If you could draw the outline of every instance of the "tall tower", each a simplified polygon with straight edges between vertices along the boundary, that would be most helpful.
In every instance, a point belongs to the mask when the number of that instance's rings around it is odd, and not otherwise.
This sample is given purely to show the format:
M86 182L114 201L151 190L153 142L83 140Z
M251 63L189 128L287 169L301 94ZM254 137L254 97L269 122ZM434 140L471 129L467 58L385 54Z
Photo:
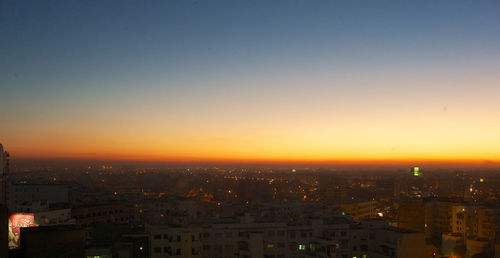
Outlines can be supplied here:
M4 151L3 146L0 142L0 173L3 177L4 171Z
M6 200L5 195L6 197L6 188L5 190L6 185L5 180L6 180L5 169L5 165L6 161L4 153L3 145L0 142L0 168L1 186L1 199L0 204L6 204Z
M1 143L0 146L0 168L1 188L1 199L0 204L6 204L6 197L7 177L9 173L9 152L5 151Z
M0 194L1 192L0 211L0 257L8 257L8 213L6 205L6 185L7 175L9 168L9 154L4 151L2 144L0 144L0 169L1 189Z

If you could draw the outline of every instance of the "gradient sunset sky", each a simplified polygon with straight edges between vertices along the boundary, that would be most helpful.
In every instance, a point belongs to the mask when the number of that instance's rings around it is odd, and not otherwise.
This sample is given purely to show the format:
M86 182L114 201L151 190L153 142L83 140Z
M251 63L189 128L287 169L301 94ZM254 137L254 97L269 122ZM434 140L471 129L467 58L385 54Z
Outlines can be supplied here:
M0 141L15 158L88 158L153 160L328 161L413 161L417 160L500 161L500 1L125 1L2 1L0 7Z

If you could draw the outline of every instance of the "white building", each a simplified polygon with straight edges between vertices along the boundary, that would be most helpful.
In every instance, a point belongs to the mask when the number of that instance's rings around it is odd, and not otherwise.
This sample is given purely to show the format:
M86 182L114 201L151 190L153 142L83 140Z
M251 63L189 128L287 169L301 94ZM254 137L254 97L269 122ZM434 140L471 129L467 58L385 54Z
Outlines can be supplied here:
M281 222L267 222L227 223L181 227L175 226L158 226L148 225L146 229L150 234L151 240L151 257L262 257L266 258L303 257L362 257L366 252L368 247L366 231L359 229L351 229L348 221L343 218L329 220L317 219L288 224Z
M75 223L75 220L71 218L71 209L58 209L56 210L52 210L42 211L36 212L34 213L35 223L41 226L50 225L72 224Z

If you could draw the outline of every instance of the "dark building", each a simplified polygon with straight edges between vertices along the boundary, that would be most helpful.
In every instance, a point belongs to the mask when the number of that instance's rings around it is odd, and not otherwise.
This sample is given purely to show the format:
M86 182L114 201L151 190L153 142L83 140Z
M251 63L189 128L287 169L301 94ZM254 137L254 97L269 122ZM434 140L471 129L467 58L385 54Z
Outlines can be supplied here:
M21 248L20 252L24 258L35 257L39 258L50 257L64 257L71 258L84 256L85 246L85 230L69 226L45 226L41 227L31 227L21 228L20 247Z

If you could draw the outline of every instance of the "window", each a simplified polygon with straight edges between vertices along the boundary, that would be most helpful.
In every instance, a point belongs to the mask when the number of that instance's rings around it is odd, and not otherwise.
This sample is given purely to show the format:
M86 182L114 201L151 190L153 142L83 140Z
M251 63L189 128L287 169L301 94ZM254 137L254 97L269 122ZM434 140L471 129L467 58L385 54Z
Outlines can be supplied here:
M176 255L181 255L181 249L177 248L176 251Z
M298 246L298 250L300 251L304 251L306 248L307 247L303 244L299 244Z
M154 234L154 239L161 239L161 234L156 234L155 236Z
M274 248L275 247L274 243L268 243L267 246L267 248Z
M285 231L283 230L279 230L278 232L277 230L277 235L280 236L284 236L285 235Z
M155 247L154 249L154 253L161 253L162 248L160 247Z

